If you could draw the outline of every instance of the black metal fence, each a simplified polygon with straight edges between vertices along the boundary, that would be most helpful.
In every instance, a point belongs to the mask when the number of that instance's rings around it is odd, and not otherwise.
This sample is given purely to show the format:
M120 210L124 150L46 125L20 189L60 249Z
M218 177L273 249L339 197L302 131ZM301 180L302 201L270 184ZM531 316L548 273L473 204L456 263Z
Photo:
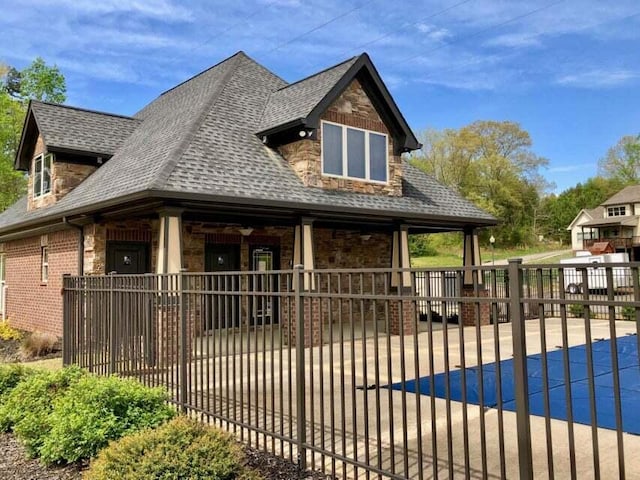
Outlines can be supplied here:
M514 261L507 267L401 270L386 269L204 273L129 276L71 277L64 278L64 362L78 364L100 374L114 373L136 377L146 384L165 386L178 407L236 433L240 440L336 478L532 478L536 476L564 478L640 476L640 466L624 459L639 447L640 421L635 411L640 394L637 331L640 324L639 264L601 266L596 278L588 265L571 265L572 273L563 265L523 265ZM568 273L580 275L577 292L567 293ZM623 271L625 284L615 278Z

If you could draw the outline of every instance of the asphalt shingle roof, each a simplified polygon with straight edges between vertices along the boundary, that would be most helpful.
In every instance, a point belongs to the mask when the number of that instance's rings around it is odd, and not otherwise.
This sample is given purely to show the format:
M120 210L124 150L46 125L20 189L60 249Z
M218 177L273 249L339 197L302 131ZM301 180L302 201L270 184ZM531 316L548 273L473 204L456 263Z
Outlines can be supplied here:
M633 203L640 202L640 185L632 185L624 188L601 204L603 206L617 205Z
M129 195L138 194L168 195L175 197L194 195L204 199L260 205L274 205L332 211L352 210L387 215L407 213L427 221L435 216L460 221L464 219L493 224L494 218L406 162L403 166L403 197L397 197L306 187L287 162L276 150L263 144L255 134L257 125L262 119L266 104L273 101L272 92L282 92L286 83L241 52L166 92L134 116L139 124L115 152L113 157L72 191L53 205L26 212L25 198L0 215L0 232L45 217L62 217L66 212L97 211L110 203L124 202ZM338 81L353 59L321 73L323 90L327 92L327 84ZM305 89L315 81L313 76L297 85ZM309 106L296 103L295 111L301 111Z
M54 147L106 155L111 156L122 146L124 142L139 125L141 121L133 118L36 101L31 101L31 108L44 141L49 148Z
M307 116L320 102L356 61L359 57L354 57L349 60L292 84L284 86L270 94L261 119L257 131L266 131L273 128Z

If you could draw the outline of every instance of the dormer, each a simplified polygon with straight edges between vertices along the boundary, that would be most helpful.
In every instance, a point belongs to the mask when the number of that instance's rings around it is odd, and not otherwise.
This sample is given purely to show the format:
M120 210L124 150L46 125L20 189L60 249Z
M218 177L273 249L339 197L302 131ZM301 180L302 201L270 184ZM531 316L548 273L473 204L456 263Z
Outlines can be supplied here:
M28 210L47 206L56 202L72 190L110 158L141 122L137 119L42 102L31 101L28 108L20 144L15 161L15 169L28 172Z
M640 185L632 185L624 188L601 204L604 209L604 218L636 216L640 215Z
M306 186L319 188L398 196L402 196L402 153L417 149L420 145L399 110L368 56L364 54L298 82L286 86L272 93L263 114L258 135L265 144L277 148Z

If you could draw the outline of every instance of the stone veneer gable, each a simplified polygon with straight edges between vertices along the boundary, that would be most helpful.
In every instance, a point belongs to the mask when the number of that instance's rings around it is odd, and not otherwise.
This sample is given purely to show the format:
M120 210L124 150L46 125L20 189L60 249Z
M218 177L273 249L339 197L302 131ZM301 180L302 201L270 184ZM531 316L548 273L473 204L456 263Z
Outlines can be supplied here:
M333 122L387 134L388 138L388 156L389 160L388 181L386 185L362 180L348 179L324 176L321 170L321 127L316 133L316 139L304 139L280 146L279 150L306 186L337 190L344 190L362 193L381 194L392 196L402 196L402 163L400 155L394 155L393 138L389 135L389 131L358 80L354 79L347 88L322 115L321 119Z
M33 158L30 165L27 190L28 196L28 210L44 207L55 203L67 194L77 186L98 168L94 165L89 165L65 161L64 154L55 154L51 169L51 179L52 189L51 193L40 197L36 199L33 198L33 180L34 164L35 158L42 154L47 152L42 136L39 136L36 142Z

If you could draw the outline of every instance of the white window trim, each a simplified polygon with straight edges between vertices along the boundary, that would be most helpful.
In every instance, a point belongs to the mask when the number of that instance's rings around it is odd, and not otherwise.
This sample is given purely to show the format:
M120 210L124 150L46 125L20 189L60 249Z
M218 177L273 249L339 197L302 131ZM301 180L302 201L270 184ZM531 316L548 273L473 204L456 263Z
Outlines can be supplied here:
M627 216L627 210L626 205L621 205L617 206L612 206L607 208L607 216L610 217Z
M41 246L41 283L44 284L48 283L49 273L49 255L48 246ZM46 255L46 262L45 259L45 253Z
M365 178L348 176L347 174L341 175L325 173L324 168L324 150L322 146L324 140L321 137L321 174L325 177L337 178L377 184L382 185L388 185L390 181L389 166L389 142L388 135L384 133L360 128L338 123L322 120L321 123L321 135L324 135L324 124L334 125L342 128L342 172L348 172L348 162L347 153L348 149L347 140L347 129L351 129L365 132ZM376 180L370 178L370 157L369 134L371 133L385 137L385 145L386 181Z
M33 164L33 168L32 177L34 183L32 187L32 199L39 199L46 196L51 195L53 190L52 185L52 176L54 157L52 153L42 153L34 158ZM46 157L50 157L49 178L49 189L46 193L42 193L43 187L43 176L41 172L40 179L40 194L38 195L35 194L35 187L36 165L37 161L40 160L42 167L41 167L44 172L44 163Z
M0 283L5 281L6 279L6 254L4 253L0 253Z

